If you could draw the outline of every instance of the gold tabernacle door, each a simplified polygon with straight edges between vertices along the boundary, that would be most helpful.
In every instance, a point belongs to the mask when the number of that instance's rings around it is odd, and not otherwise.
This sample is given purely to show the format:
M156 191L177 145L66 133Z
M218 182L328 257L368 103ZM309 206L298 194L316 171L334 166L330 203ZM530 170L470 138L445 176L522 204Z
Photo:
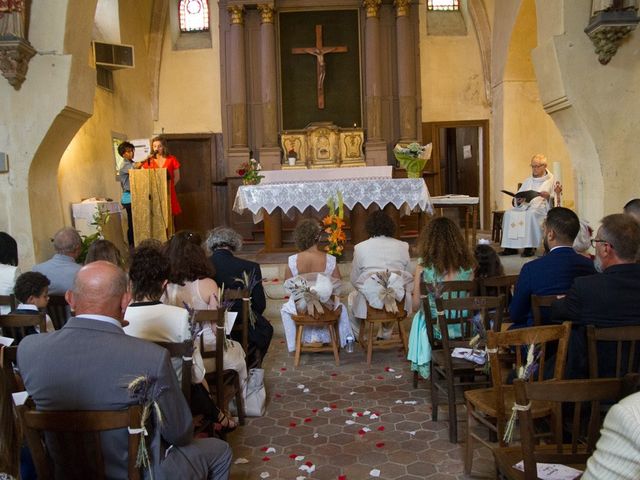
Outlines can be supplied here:
M330 122L310 123L304 130L291 130L284 132L281 136L281 144L284 156L283 169L298 168L328 168L358 166L366 166L363 149L364 143L364 131L359 128L340 128Z

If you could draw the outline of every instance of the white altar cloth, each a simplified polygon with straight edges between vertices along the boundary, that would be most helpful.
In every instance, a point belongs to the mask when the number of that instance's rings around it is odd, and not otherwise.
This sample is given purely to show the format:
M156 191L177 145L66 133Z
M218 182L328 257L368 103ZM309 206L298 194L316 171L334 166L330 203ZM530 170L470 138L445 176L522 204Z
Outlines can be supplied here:
M279 206L285 214L295 209L301 212L312 206L317 212L325 206L329 198L336 195L339 190L342 194L345 207L351 209L359 203L366 208L373 204L382 208L391 203L404 214L408 214L415 209L432 213L433 208L425 182L420 178L396 179L389 178L359 179L280 183L239 186L233 208L235 212L241 213L248 209L253 213L255 224L262 220L265 212L269 215Z
M277 170L262 171L260 172L264 177L260 184L275 183L306 182L313 181L322 181L373 178L392 178L392 166L372 166L370 167L353 167L313 169Z

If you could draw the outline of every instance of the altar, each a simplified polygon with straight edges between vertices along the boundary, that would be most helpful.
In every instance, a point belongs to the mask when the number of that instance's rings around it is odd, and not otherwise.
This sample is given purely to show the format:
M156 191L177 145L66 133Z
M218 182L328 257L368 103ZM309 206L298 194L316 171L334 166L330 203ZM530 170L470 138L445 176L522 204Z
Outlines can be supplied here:
M296 170L263 172L265 178L260 185L247 185L239 187L234 202L233 210L238 213L248 210L252 213L255 224L264 219L265 239L265 252L279 251L282 245L280 234L280 213L288 214L297 211L301 212L310 207L319 212L326 204L328 199L341 192L345 208L351 211L351 239L354 244L366 239L364 224L367 208L372 205L376 205L381 209L391 206L402 214L408 214L415 211L433 213L433 208L424 179L418 178L395 179L391 177L392 167L355 167L351 168L325 169L320 171Z

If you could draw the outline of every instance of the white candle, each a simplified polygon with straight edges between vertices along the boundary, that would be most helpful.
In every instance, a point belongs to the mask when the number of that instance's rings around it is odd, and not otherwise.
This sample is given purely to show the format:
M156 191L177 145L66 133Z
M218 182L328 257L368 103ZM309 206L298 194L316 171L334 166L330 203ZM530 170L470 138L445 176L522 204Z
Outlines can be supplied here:
M560 162L556 161L553 162L552 172L554 176L555 181L560 183L561 185L562 183L562 168Z

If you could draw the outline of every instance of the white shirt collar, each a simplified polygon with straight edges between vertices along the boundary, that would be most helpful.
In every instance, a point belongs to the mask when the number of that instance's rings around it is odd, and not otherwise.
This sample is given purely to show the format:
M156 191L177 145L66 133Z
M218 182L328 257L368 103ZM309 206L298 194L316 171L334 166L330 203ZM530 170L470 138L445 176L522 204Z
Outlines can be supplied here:
M562 248L573 248L572 246L564 245L559 245L561 246L556 246L550 249L549 252L549 253L557 249Z
M38 307L37 306L32 304L28 304L20 303L17 307L17 309L22 310L28 310L39 311Z
M103 315L93 314L84 314L76 316L76 318L83 318L100 321L112 324L122 329L122 326L120 322L114 318Z

